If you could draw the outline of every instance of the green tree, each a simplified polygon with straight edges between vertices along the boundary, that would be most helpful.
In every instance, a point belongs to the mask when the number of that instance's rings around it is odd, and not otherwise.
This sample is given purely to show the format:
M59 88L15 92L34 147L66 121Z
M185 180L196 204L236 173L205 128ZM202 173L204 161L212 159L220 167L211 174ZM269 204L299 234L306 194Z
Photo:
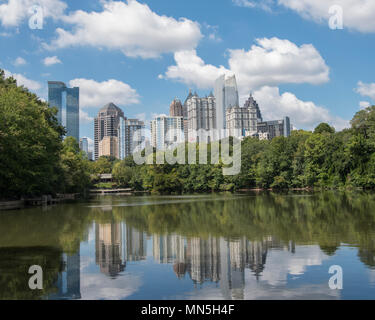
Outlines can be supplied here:
M29 92L26 88L17 86L16 81L12 78L5 78L4 72L0 69L0 195L5 198L14 197L18 198L23 195L38 195L52 193L59 188L59 162L62 145L62 138L65 129L59 125L56 118L57 110L49 107L47 103L43 102L35 95Z

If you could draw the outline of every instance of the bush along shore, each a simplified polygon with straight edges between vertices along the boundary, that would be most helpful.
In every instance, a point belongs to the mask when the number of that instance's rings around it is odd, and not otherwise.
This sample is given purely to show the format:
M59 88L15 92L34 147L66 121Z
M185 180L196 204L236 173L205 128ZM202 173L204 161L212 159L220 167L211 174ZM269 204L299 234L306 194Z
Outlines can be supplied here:
M107 189L95 181L98 174L112 174L112 181L109 188L131 189L135 192L149 192L159 194L203 193L214 192L229 192L254 189L271 190L294 189L334 189L357 188L373 189L375 185L375 105L360 111L354 115L350 127L339 132L325 122L317 126L314 131L295 130L290 137L279 137L269 141L261 141L256 138L246 137L241 143L241 169L238 175L230 176L223 176L223 163L200 165L136 165L131 157L122 161L109 157L102 157L95 162L89 161L80 149L76 140L71 137L64 138L65 128L59 125L56 117L57 109L51 108L34 94L16 83L14 78L5 78L4 72L0 71L0 201L28 199L40 199L44 194L49 199L58 199L57 194L88 194L90 189ZM208 145L208 160L210 160L210 145Z

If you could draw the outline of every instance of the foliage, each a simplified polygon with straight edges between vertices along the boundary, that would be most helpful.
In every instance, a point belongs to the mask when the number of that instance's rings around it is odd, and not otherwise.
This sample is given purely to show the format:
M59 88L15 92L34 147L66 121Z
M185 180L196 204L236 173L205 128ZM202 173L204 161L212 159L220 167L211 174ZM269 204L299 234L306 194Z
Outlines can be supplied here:
M56 117L57 109L49 107L47 103L41 101L36 95L29 92L26 88L19 86L13 78L5 78L4 72L0 69L0 199L18 198L24 196L36 196L44 194L53 194L61 192L82 192L84 188L88 186L87 162L79 151L78 143L69 138L63 143L63 137L66 129L59 125Z

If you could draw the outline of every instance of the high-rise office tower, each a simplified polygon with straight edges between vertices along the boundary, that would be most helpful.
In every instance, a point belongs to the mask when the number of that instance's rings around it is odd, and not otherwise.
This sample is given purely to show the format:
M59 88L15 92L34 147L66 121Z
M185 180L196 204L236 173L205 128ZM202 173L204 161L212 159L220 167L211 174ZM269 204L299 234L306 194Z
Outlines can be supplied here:
M152 146L158 150L164 150L172 145L184 142L184 130L183 117L172 117L163 115L158 117L151 121L151 126Z
M188 139L188 111L187 102L193 95L192 91L190 88L189 93L183 105L183 112L184 130L184 134L185 140L187 143Z
M227 77L223 75L216 80L215 85L216 110L216 119L217 123L216 128L219 130L226 129L226 110L231 107L235 107L239 106L239 101L238 90L235 76Z
M79 87L70 88L66 87L65 83L57 81L48 81L48 101L50 107L57 107L58 111L57 117L60 124L66 128L66 136L70 136L74 137L79 142Z
M95 145L95 161L103 154L99 155L99 145L104 137L118 137L118 129L121 117L122 118L126 119L122 110L113 103L109 103L100 110L97 117L95 119L94 126L95 133L94 131L95 139L94 143ZM117 151L118 149L118 139L106 139L109 140L109 144L117 142ZM110 147L109 150L111 150L115 153L116 147ZM115 154L105 154L109 156L116 156ZM108 143L105 145L108 146ZM117 155L118 158L118 151Z
M187 100L186 104L188 111L188 141L192 143L197 142L204 142L209 143L214 137L215 132L213 131L216 127L215 98L212 93L208 97L200 98L196 93Z
M119 157L122 160L130 156L135 152L141 150L138 150L142 145L145 140L144 131L145 126L143 122L136 119L130 119L120 118L120 121L118 129Z
M183 117L183 107L181 101L179 99L175 98L172 102L170 106L170 116L175 117Z

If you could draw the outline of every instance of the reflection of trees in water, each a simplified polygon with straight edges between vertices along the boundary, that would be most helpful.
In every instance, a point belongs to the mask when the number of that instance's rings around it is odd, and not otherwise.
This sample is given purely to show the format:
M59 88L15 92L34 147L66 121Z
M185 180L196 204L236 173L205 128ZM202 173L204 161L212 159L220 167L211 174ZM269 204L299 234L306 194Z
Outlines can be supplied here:
M62 271L61 258L62 252L58 249L51 247L31 247L27 248L0 248L0 300L18 300L43 299L46 295L51 294L57 291L55 284L57 280L59 272ZM28 283L31 276L28 272L31 265L38 265L42 267L43 271L43 290L32 290L28 287Z

